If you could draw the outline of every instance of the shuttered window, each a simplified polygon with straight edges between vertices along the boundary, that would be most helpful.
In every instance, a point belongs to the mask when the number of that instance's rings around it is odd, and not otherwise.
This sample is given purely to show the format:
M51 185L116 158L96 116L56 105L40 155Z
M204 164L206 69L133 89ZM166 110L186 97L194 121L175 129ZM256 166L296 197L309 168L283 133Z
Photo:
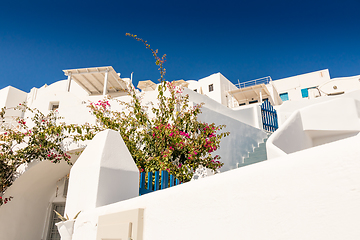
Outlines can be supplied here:
M303 88L305 89L301 89L302 98L307 98L308 96L308 88Z
M288 101L289 99L287 91L286 93L281 93L280 96L281 100L284 101Z

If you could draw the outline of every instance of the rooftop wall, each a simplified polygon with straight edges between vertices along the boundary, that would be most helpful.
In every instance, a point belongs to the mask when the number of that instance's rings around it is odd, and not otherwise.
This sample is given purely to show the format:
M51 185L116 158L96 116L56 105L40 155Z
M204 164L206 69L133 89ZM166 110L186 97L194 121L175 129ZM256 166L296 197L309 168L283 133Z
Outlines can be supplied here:
M96 235L98 216L140 208L144 209L144 226L143 239L171 240L184 239L246 239L250 240L279 239L326 239L330 240L345 239L354 240L360 238L360 208L359 204L360 198L360 147L360 135L292 154L282 157L248 166L199 180L91 210L81 213L75 224L75 232L72 240L94 240Z
M266 143L268 159L274 158L312 147L353 136L360 132L360 101L353 98L347 97L342 97L323 102L306 107L294 112L277 131L272 134Z

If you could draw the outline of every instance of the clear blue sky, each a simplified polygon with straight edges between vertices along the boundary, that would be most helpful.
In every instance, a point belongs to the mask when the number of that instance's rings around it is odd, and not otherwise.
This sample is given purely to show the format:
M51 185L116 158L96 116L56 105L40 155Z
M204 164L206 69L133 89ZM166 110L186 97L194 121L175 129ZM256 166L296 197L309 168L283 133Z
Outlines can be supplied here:
M199 79L215 73L220 72L233 82L250 80L270 75L273 79L277 79L328 68L332 77L360 75L360 0L325 1L321 0L283 1L260 0L244 1L213 0L201 1L192 0L172 1L167 0L147 1L137 0L127 1L117 0L92 1L65 0L59 1L18 1L2 1L0 11L0 88L11 85L25 91L66 78L63 74L62 69L68 69L111 65L124 77L130 77L130 73L134 71L134 82L150 79L156 82L159 76L151 53L138 42L124 35L127 31L145 39L162 54L167 53L166 80L183 79Z

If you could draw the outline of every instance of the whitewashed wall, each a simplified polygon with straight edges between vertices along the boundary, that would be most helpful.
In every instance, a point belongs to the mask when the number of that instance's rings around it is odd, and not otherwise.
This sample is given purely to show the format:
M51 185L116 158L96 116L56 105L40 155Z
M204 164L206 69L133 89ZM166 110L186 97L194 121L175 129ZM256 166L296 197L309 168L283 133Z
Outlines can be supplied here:
M220 73L218 73L220 79L221 95L221 103L226 106L230 108L231 107L233 107L234 103L233 105L234 100L230 93L229 95L227 92L230 91L238 89L237 87L224 76ZM238 102L235 99L236 103Z
M233 90L237 89L237 87L225 77L220 73L216 73L207 77L197 80L199 81L191 80L187 81L189 84L188 88L192 90L197 89L197 92L205 95L219 103L223 104L222 105L231 107L232 104L230 104L232 100L230 95L227 94L227 91ZM209 85L210 85L213 84L213 91L209 92Z
M67 81L63 80L54 83L48 86L44 86L38 89L34 89L31 95L31 102L29 98L29 107L38 109L45 114L49 112L50 110L51 103L59 103L58 111L60 116L64 117L64 122L81 124L87 122L94 123L94 117L89 113L89 109L86 107L89 103L89 101L97 101L104 98L101 96L94 96L90 97L83 88L78 85L73 80L71 84L70 92L66 91ZM31 116L28 112L25 116Z
M46 233L48 226L48 219L51 212L51 204L54 199L57 189L60 184L58 180L62 178L68 174L70 170L70 166L63 162L59 164L54 164L49 161L45 161L41 162L33 162L27 171L16 180L12 186L8 188L4 197L14 196L14 198L7 204L0 206L0 225L1 239L27 239L31 240L46 239ZM59 190L58 195L63 194ZM74 161L77 157L75 154Z
M112 130L105 130L96 135L83 152L72 168L70 174L68 196L65 212L70 216L75 216L79 211L83 211L134 197L139 195L139 171L119 133Z
M226 125L225 131L229 131L230 135L221 140L220 149L213 153L215 155L219 155L222 157L221 161L224 162L224 166L220 170L223 172L237 167L237 163L241 163L243 158L248 156L248 153L253 151L253 148L258 146L258 144L264 140L267 136L260 126L258 117L259 113L259 106L257 105L247 109L249 110L239 110L237 111L229 108L205 96L192 91L188 89L184 89L184 94L188 94L191 100L195 104L204 103L201 113L198 118L201 121L209 123L214 123L217 125Z
M286 101L281 104L282 105L276 107L278 116L279 126L280 126L296 111L306 107L324 102L329 101L340 98L347 98L356 99L360 101L360 90L354 90L341 95L331 96L323 96L318 98L312 99L304 99L293 101Z
M342 97L312 105L301 109L293 113L277 131L271 135L266 144L267 148L267 155L269 159L298 151L352 136L360 132L360 100L349 98L348 94L348 98Z
M329 81L319 86L319 90L324 94L330 94L343 92L347 92L351 91L358 90L360 89L360 75L356 76L348 77L336 78L332 79Z
M339 239L356 240L360 238L360 173L360 135L295 153L282 157L248 166L193 182L185 184L91 210L81 213L75 224L75 232L72 240L95 240L98 216L138 208L144 208L144 240L211 239L247 239L252 240L277 239L281 240L296 239L320 239L335 240Z
M301 89L306 88L318 86L330 80L330 77L328 69L318 71L286 78L276 80L272 82L279 94L286 92L288 92L289 100L297 100L302 99L301 90Z
M194 92L189 89L185 88L184 90L184 94L188 94L190 101L198 104L200 103L204 103L204 106L209 109L229 117L256 128L262 129L261 119L259 119L259 105L247 106L244 108L236 108L232 109L225 106L206 96Z
M212 154L221 156L221 160L225 165L219 170L222 172L237 168L238 163L242 163L243 158L248 156L249 152L253 152L254 147L258 147L259 143L263 142L263 141L267 136L265 132L251 126L229 117L221 114L215 111L211 110L206 107L202 107L202 114L197 118L201 121L205 122L214 123L217 125L227 125L222 131L229 131L230 135L226 137L221 139L220 148Z
M17 107L20 104L25 102L27 97L27 93L15 88L11 86L6 87L0 90L0 108L4 107L11 108ZM22 111L20 110L8 109L5 116L6 117L6 121L10 121L14 118L23 116L22 115Z

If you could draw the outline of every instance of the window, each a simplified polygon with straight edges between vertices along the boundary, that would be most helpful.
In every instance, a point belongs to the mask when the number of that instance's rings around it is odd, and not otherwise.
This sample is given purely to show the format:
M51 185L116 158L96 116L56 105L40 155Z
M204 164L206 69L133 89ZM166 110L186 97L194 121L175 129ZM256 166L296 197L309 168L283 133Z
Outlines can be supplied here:
M282 101L288 101L289 99L287 91L286 93L280 93L280 95L279 95Z
M197 89L192 90L195 92L197 92Z
M50 102L50 105L49 110L53 110L53 111L59 108L59 102Z
M305 89L301 89L302 98L307 98L308 96L308 88L303 88Z
M249 104L257 103L259 101L257 100L251 100L253 101L249 101Z
M60 236L59 234L56 226L55 223L60 222L60 220L55 213L54 210L58 212L62 215L64 214L65 207L65 203L53 203L52 210L50 216L48 233L47 236L48 234L47 240L60 240Z
M212 92L213 90L213 84L210 84L209 87L209 92Z
M63 197L66 198L67 197L68 187L69 179L67 176L64 183Z

